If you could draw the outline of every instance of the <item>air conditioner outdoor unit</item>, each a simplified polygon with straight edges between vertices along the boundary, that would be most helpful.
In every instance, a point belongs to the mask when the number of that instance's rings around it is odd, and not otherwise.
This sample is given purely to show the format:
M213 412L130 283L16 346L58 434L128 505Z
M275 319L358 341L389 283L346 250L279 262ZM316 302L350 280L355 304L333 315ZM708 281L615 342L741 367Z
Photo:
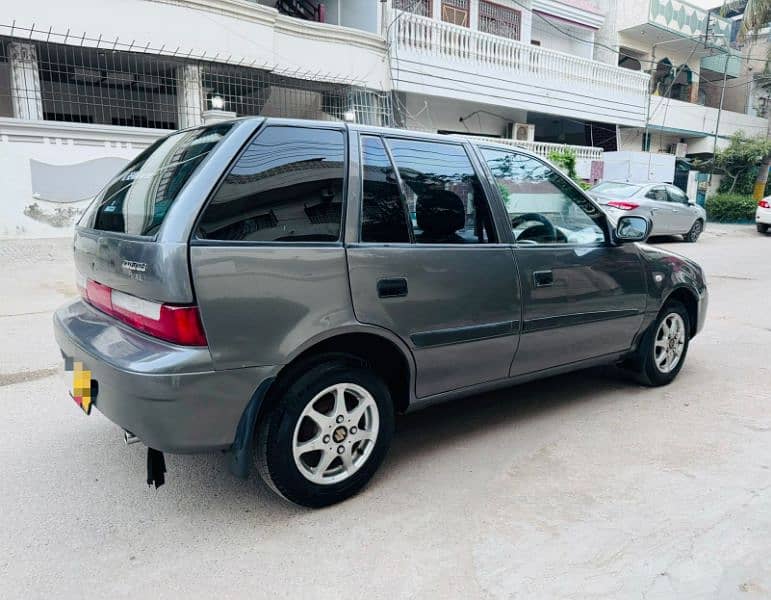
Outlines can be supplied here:
M512 128L511 135L511 139L524 142L533 142L535 134L535 125L531 124L515 123Z

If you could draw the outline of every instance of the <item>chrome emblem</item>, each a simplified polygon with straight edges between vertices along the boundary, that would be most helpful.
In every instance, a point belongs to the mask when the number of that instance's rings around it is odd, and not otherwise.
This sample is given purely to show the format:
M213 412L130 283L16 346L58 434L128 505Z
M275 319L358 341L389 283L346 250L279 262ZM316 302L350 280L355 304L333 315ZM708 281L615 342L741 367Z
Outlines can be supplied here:
M131 273L142 273L146 272L147 268L147 264L145 263L126 260L122 260L122 268L127 271Z

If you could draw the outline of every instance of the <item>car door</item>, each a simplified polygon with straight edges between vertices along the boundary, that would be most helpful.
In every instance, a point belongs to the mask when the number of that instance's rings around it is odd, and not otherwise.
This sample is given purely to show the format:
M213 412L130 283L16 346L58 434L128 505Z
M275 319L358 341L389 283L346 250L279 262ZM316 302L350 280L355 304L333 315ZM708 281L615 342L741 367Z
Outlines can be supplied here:
M696 211L690 204L687 195L680 189L675 186L667 185L666 188L670 206L672 213L673 233L683 234L688 232L696 219Z
M609 231L606 217L584 194L544 161L519 152L482 146L479 151L495 182L506 208L515 238L512 248L518 264L522 292L523 322L519 347L510 371L512 377L619 353L629 349L642 323L646 302L646 286L641 259L634 244L616 246L609 244Z
M351 293L357 320L382 327L399 335L409 346L416 362L416 395L420 398L507 377L519 335L520 295L515 263L509 245L500 241L484 188L463 142L444 142L393 136L383 137L352 132L351 146L360 147L360 154L351 158L351 172L360 172L360 180L351 179L348 205L360 212L348 212L347 247Z
M650 209L650 214L653 224L651 235L671 234L676 230L675 224L674 215L667 191L664 185L655 185L645 194L646 204Z

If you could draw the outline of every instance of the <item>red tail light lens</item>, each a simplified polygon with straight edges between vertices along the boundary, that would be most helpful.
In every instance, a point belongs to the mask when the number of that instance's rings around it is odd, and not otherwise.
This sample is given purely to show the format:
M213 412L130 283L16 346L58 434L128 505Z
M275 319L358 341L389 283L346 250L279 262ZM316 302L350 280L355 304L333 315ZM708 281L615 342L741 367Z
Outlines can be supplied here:
M762 208L767 208L765 209L771 208L771 201L770 203L768 199L763 199L758 202L758 206Z
M622 210L626 211L633 210L639 207L639 204L633 202L617 201L610 201L606 205Z
M159 303L142 299L113 289L92 280L87 280L83 297L93 306L128 325L149 335L177 344L191 346L206 346L207 342L197 306L179 306Z

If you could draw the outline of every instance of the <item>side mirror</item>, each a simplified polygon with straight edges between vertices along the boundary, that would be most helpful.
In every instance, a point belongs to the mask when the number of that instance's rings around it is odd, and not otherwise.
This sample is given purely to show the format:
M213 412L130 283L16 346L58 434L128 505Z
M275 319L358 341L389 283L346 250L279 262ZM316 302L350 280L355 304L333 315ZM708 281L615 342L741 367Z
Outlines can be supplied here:
M643 241L647 239L651 231L652 223L648 218L640 216L621 216L617 221L614 233L614 237L617 243L623 243Z

